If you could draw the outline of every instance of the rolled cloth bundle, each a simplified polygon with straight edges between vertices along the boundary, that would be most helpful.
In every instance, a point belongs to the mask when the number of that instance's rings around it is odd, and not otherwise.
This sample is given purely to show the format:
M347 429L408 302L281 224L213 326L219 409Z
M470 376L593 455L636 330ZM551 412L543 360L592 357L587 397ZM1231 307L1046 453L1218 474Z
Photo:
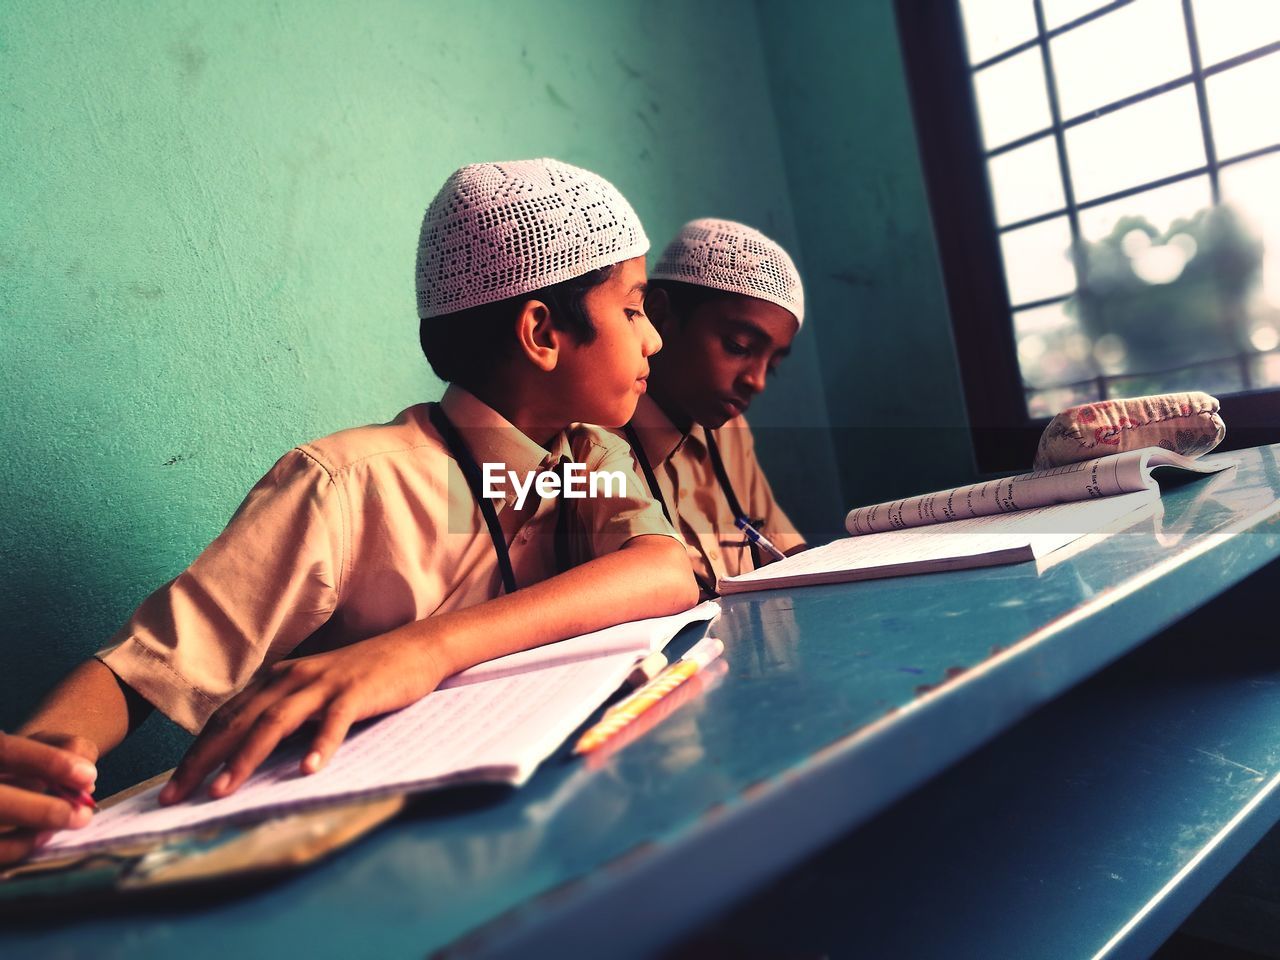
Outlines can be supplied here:
M1225 436L1225 425L1219 415L1219 400L1203 392L1187 392L1095 402L1070 408L1056 415L1046 428L1040 440L1033 469L1042 470L1129 450L1157 446L1191 458L1200 456L1215 448Z

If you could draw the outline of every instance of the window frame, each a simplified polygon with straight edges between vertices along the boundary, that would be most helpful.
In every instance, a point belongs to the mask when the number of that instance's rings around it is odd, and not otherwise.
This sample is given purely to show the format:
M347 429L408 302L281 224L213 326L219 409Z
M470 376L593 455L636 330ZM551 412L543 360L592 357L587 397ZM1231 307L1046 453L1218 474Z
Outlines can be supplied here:
M999 241L1001 229L996 222L971 68L967 60L960 0L894 0L900 45L968 413L977 468L985 474L1027 469L1048 419L1029 416L1018 357ZM1280 442L1280 387L1230 394L1219 399L1228 435L1219 449L1228 450ZM1171 182L1209 173L1214 204L1218 202L1217 162L1205 107L1204 76L1193 30L1188 32L1192 51L1192 74L1116 102L1112 110L1189 83L1195 87L1208 158L1204 168L1089 201L1085 208ZM987 65L1032 48L1047 46L1049 38L1134 2L1116 0L1047 33L1040 0L1032 0L1040 30L1037 37L983 62ZM1062 163L1065 149L1054 83L1048 86L1053 126L1050 132ZM1068 177L1064 177L1066 212L1074 236L1078 236L1077 206ZM1226 62L1246 62L1266 54L1254 51ZM1060 209L1011 226L1064 215ZM1277 151L1271 147L1249 153L1248 158ZM1185 15L1191 19L1190 0L1182 0ZM1012 148L1006 144L996 147L996 154ZM1018 146L1031 135L1011 142Z

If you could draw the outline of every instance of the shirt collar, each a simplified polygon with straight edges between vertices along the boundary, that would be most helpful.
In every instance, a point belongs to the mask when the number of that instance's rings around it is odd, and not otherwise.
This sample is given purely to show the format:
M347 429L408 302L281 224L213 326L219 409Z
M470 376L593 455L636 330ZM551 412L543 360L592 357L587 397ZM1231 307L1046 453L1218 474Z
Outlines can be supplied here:
M565 431L558 432L547 449L535 442L495 410L466 389L450 383L440 401L443 411L457 429L480 468L486 463L500 463L502 471L515 471L521 478L532 472L554 469L562 459L570 459L571 450ZM501 503L512 507L518 497L508 482L503 487L509 491Z
M700 423L694 422L688 434L685 439L685 445L689 448L690 452L700 457L706 453L708 448L707 431Z
M700 424L695 423L688 434L682 432L651 397L646 394L640 397L631 424L644 448L644 452L652 467L657 467L675 455L688 439L693 439L705 449L705 432Z

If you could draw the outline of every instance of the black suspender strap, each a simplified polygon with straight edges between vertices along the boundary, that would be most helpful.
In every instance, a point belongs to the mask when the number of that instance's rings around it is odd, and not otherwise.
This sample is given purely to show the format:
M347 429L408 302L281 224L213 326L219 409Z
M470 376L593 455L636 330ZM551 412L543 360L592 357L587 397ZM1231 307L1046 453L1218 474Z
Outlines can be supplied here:
M480 469L460 433L444 412L440 404L434 403L429 405L429 418L442 437L448 450L458 464L466 480L468 487L479 507L486 523L493 544L506 593L511 594L518 589L504 535L492 502L484 497Z
M651 494L659 504L668 522L675 526L674 522L659 486L653 469L646 452L632 424L628 422L623 429L626 437L640 465Z
M655 474L646 452L632 424L628 422L623 428L624 432L644 475L651 494L661 507L664 515L675 531L679 533L662 493ZM701 592L706 597L718 597L714 582L709 582L695 571L694 576Z
M736 519L743 520L754 525L755 521L746 514L736 496L729 479L713 432L705 429L706 443L713 469L730 508ZM753 566L758 569L761 565L761 559L756 544L751 543L750 548Z
M736 496L728 477L714 434L711 430L705 430L706 444L715 474L732 512L736 518L748 518Z
M469 489L481 511L493 544L506 593L513 593L518 588L505 538L492 502L481 494L483 489L480 469L460 433L438 403L429 404L429 416L464 475ZM567 504L562 496L557 511L554 545L557 573L566 572L571 566L569 511ZM566 487L565 466L569 461L563 457L556 468L561 480L561 491Z

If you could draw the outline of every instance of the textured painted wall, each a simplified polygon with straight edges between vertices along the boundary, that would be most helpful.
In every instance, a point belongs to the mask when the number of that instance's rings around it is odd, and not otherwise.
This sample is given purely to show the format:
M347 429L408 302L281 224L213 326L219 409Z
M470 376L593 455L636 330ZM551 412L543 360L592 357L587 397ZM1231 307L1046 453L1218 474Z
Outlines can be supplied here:
M951 332L917 150L891 0L794 0L788 4L757 0L797 227L800 232L810 306L821 318L821 370L844 495L848 504L864 504L958 484L974 479L970 441Z
M249 486L291 445L348 425L380 420L441 390L418 351L412 289L414 246L422 209L449 170L467 161L553 155L604 173L630 197L659 245L689 217L711 214L740 218L797 245L754 9L747 2L403 2L131 2L112 4L31 3L0 6L0 348L5 406L0 614L5 630L0 688L0 727L16 724L55 679L103 642L150 589L173 576L219 531ZM760 423L807 428L790 439L762 430L761 449L782 498L804 528L828 528L841 509L817 368L818 317L759 410ZM107 767L109 789L173 762L184 739L155 719Z

